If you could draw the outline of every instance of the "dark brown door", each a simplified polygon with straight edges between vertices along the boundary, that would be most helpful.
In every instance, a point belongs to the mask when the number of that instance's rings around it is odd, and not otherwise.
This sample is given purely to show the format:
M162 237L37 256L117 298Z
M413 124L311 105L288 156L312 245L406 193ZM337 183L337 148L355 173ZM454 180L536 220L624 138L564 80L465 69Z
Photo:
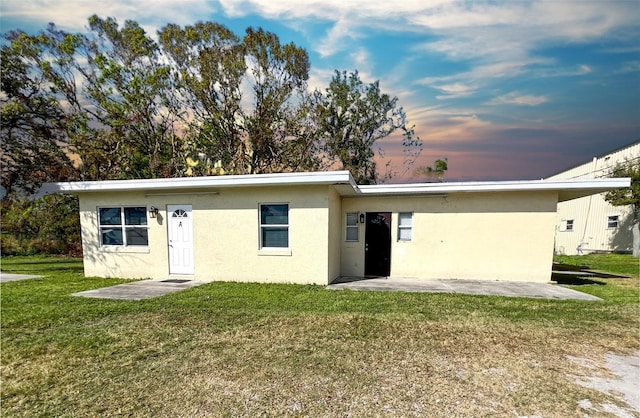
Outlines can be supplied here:
M386 277L390 275L391 241L391 212L366 212L366 218L365 241L365 276L382 276Z

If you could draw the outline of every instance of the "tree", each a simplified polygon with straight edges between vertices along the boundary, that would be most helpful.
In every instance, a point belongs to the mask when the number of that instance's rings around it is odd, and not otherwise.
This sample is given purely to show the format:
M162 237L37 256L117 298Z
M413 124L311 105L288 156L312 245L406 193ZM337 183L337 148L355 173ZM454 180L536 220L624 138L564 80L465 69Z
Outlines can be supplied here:
M11 43L3 45L0 51L3 68L0 74L2 94L0 111L2 121L0 128L2 157L2 185L9 195L14 191L31 191L42 182L77 178L77 171L68 155L69 145L68 127L73 124L70 114L62 105L62 95L56 93L62 88L51 83L49 74L53 71L51 61L64 61L57 50L50 48L46 34L36 37L29 36L22 32L14 31L4 36Z
M376 151L383 156L379 140L397 132L402 136L406 164L412 163L421 150L421 140L416 136L396 98L382 93L378 82L364 84L357 73L337 72L324 93L306 91L310 65L307 52L293 43L283 44L274 33L249 27L242 39L222 25L208 22L183 27L171 24L159 31L159 44L150 38L137 22L127 20L121 27L113 18L89 17L89 34L74 34L61 31L52 24L35 36L14 30L5 36L9 43L1 48L5 68L2 73L3 151L3 186L10 191L14 183L77 179L88 180L183 176L188 171L197 175L227 172L235 174L314 170L338 166L350 170L359 183L373 183L388 178L392 173L379 174L376 164Z
M204 174L209 173L215 165L221 165L225 171L238 174L289 171L315 168L310 158L313 141L303 123L309 112L305 94L309 68L308 52L292 43L283 45L275 34L260 29L248 28L242 40L224 26L216 23L201 22L191 26L168 25L159 31L161 45L173 65L173 80L187 113L188 137L191 151L190 159L199 164L192 168Z
M301 138L297 137L298 118L305 112L299 113L298 103L304 99L310 66L307 51L291 43L282 46L277 35L260 29L256 29L249 27L243 41L251 77L249 81L253 95L253 108L245 115L243 123L251 149L249 161L249 173L291 171L292 165L296 166L296 156L310 152L304 148L306 136L302 138L302 147L298 147Z
M240 38L223 25L211 22L200 22L183 28L174 24L170 24L161 29L158 33L162 50L171 65L174 88L183 109L182 122L186 128L187 152L197 174L208 174L212 165L218 162L228 171L235 173L244 173L246 165L245 157L246 151L239 122L242 117L241 101L242 97L241 84L246 72L246 66L243 47Z
M180 155L181 144L174 128L178 110L172 98L172 88L169 67L162 63L158 46L135 22L127 21L121 29L112 18L102 19L94 15L89 20L90 34L73 34L58 30L53 23L35 36L19 31L9 32L5 37L10 43L2 47L2 59L10 64L2 71L3 117L8 123L3 123L3 167L3 185L10 190L13 182L22 182L21 187L28 188L27 183L56 180L167 177L179 174L183 159Z
M414 175L427 178L427 182L439 181L437 182L443 181L444 174L448 169L448 160L446 157L443 159L438 159L430 166L424 166L420 167L415 170Z
M180 110L173 98L170 67L163 63L159 47L136 22L127 20L121 28L113 18L102 19L95 15L89 18L89 26L96 38L87 39L87 66L82 66L79 62L77 68L86 79L85 97L96 108L91 112L103 128L100 137L116 149L121 178L138 178L171 177L179 174L184 165L184 159L180 155L181 147L180 139L174 131ZM85 142L77 143L78 149L86 153L88 149L82 149Z
M606 201L615 206L625 206L630 205L632 212L632 226L631 226L633 242L633 247L632 251L633 257L640 257L640 164L637 160L632 162L628 161L618 165L612 170L611 177L629 177L631 180L630 188L614 190L606 192L604 197Z
M363 184L375 183L388 177L389 173L380 177L375 159L375 148L379 140L387 137L399 129L402 133L405 162L410 165L420 153L422 146L421 140L415 135L413 126L409 126L403 109L397 106L398 99L381 92L378 80L367 85L361 80L357 71L349 73L336 71L324 95L319 98L317 111L318 125L318 135L323 141L322 148L330 159L336 161L342 168L350 171L358 183ZM378 153L381 157L384 153L378 147Z

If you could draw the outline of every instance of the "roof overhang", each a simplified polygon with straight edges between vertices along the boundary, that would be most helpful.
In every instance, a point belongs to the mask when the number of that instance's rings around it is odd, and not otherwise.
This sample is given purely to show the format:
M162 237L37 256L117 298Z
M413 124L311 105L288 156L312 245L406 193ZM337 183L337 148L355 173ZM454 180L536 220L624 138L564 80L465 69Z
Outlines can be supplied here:
M288 186L303 185L344 185L351 189L358 187L348 171L328 171L324 172L276 173L272 174L238 175L145 179L92 181L78 182L45 183L39 193L44 194L59 192L71 194L99 192L116 192L131 191L160 192L172 190L178 191L205 190L244 187Z
M46 183L40 190L39 195L59 192L73 194L107 192L141 191L148 193L160 193L170 191L195 193L229 188L250 187L332 185L341 196L350 197L381 196L410 196L435 197L458 193L537 192L558 192L558 202L565 201L630 186L630 178L606 178L592 179L546 180L432 183L365 185L357 185L348 171L328 171L320 172L286 173L172 178L128 180L117 180L53 183Z
M600 178L602 179L578 180L534 180L512 181L470 182L401 184L385 185L359 185L359 195L390 195L441 196L455 193L520 192L558 192L558 202L570 200L615 189L630 187L630 178Z

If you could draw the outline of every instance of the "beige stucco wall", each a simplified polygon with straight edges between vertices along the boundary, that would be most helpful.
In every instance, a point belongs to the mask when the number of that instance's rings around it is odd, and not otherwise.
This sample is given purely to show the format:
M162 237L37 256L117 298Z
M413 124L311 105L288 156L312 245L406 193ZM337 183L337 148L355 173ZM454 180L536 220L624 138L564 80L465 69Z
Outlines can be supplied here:
M328 186L309 187L248 188L224 189L199 211L194 216L195 244L196 274L208 279L222 280L272 282L309 283L328 284ZM259 244L258 206L261 203L289 203L289 250L281 251L260 251Z
M340 266L341 256L341 235L343 230L342 217L342 198L334 188L330 186L328 195L329 201L328 207L329 211L328 214L329 218L328 231L328 276L329 282L340 276L341 264Z
M392 212L392 225L391 276L402 277L533 281L544 282L549 281L553 251L553 239L557 196L555 192L513 193L474 193L454 194L444 197L345 198L343 202L343 219L347 212ZM364 272L364 225L360 225L359 242L346 242L342 235L341 275L363 276ZM398 242L397 237L398 212L413 212L413 238L411 242Z
M167 245L158 245L162 241L166 242L166 230L155 226L155 220L151 220L148 231L149 235L149 247L100 247L97 208L109 206L146 206L157 205L157 201L152 198L146 198L144 193L136 192L120 193L93 193L80 195L80 215L83 247L85 276L135 278L160 277L167 272Z
M146 195L142 192L88 193L80 195L80 204L86 276L137 278L169 278L167 238L166 207L171 204L192 204L195 273L192 277L198 280L219 280L326 284L340 275L359 276L364 275L364 225L359 225L359 242L345 242L346 212L392 212L392 234L391 275L398 277L443 278L535 281L545 282L550 279L557 195L553 192L469 193L453 194L446 197L373 197L341 198L333 188L328 186L284 186L276 187L220 189L218 194ZM117 206L155 206L161 209L157 219L149 219L149 248L100 247L96 207ZM259 246L259 221L258 207L260 203L286 203L290 205L289 219L290 249L283 251L260 251ZM413 241L397 242L398 212L413 212Z
M339 210L335 195L330 198L328 186L294 186L294 187L221 189L217 195L212 194L146 195L142 193L85 193L80 196L83 247L85 255L85 275L94 276L136 278L169 278L167 239L166 206L170 204L192 204L195 273L192 278L199 280L220 280L327 284L332 278L330 274L337 274L336 251L329 258L329 199L334 211ZM157 219L149 219L149 248L112 248L100 247L96 208L102 206L155 206L161 209ZM289 203L289 249L282 251L265 251L259 249L259 220L258 208L260 203ZM337 234L335 224L330 234Z

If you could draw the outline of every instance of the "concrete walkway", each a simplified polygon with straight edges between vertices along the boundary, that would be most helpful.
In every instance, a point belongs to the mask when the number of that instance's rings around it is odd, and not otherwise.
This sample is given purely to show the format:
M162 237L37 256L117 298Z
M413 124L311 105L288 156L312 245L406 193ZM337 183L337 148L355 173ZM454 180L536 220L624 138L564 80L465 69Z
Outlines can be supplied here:
M31 279L39 278L44 276L39 275L17 274L0 272L0 283L16 281Z
M175 292L197 286L206 283L200 281L180 279L165 279L161 280L144 280L96 289L89 290L72 294L73 296L77 296L93 298L127 300L139 300L152 298Z
M601 299L597 297L553 284L530 282L512 282L504 281L433 279L401 278L381 278L341 277L326 287L336 290L340 289L386 291L422 292L453 293L477 295L492 295L520 297L556 299L571 299L596 301Z

